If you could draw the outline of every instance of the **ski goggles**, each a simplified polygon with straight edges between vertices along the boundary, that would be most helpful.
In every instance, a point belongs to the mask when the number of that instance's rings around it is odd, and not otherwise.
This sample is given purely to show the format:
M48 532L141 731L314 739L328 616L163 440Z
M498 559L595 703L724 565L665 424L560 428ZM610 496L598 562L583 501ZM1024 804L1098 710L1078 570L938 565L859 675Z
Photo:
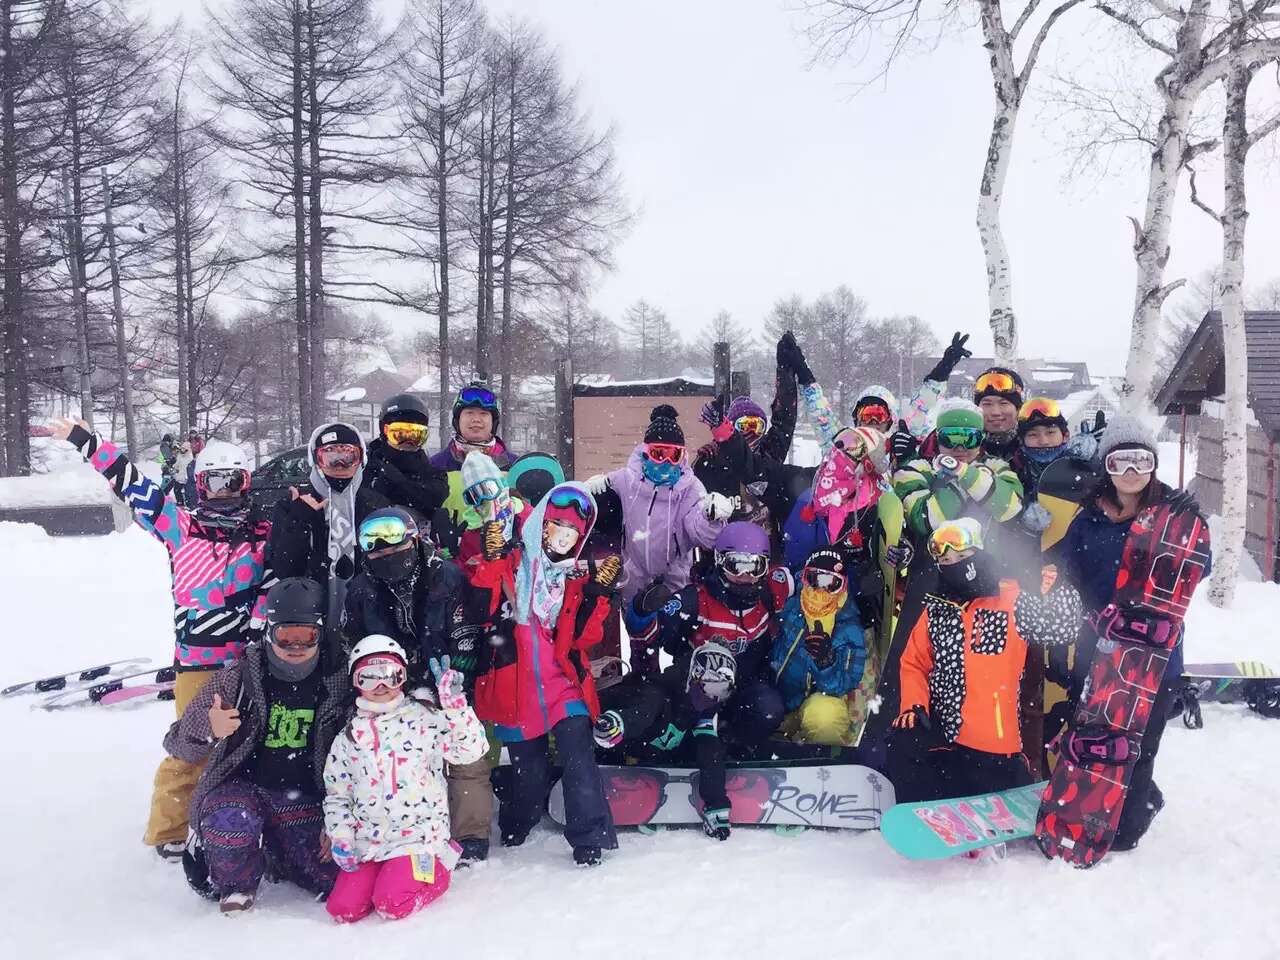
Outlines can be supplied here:
M844 591L847 583L846 577L842 574L828 569L816 567L806 567L802 573L802 581L804 585L812 589L827 593L839 593Z
M353 469L361 463L363 458L361 447L355 444L337 443L319 447L315 452L315 461L322 471L341 470Z
M684 447L678 444L656 443L645 444L645 454L649 460L658 463L665 463L678 464L682 461L684 454Z
M966 449L970 450L979 448L983 442L984 432L981 428L962 426L938 428L937 433L938 441L941 446L955 449Z
M486 478L465 489L462 496L465 503L474 508L478 508L484 504L498 499L504 488L502 483L497 478Z
M854 413L854 418L857 425L881 428L892 424L892 416L887 406L879 403L868 403L856 409Z
M1064 419L1058 402L1050 398L1038 397L1027 400L1022 406L1019 411L1018 417L1021 422L1028 422L1034 420L1053 420Z
M388 547L395 547L418 535L418 528L399 516L379 516L370 518L360 525L358 533L358 542L362 551L368 552Z
M225 492L234 494L241 493L249 487L249 472L241 468L218 468L204 471L197 476L197 486L206 494L219 494Z
M703 806L700 795L700 775L698 770L681 773L654 768L631 769L626 767L611 768L606 785L609 804L616 826L643 826L655 820L668 800L668 786L675 785L677 799L681 796L678 787L683 787L690 806L699 812ZM774 790L786 784L786 771L779 769L750 769L726 771L725 788L731 800L731 822L742 824L765 823L774 808Z
M1000 393L1016 392L1021 389L1011 374L998 371L993 371L982 374L975 383L974 390L975 397L989 391Z
M574 510L578 516L585 520L590 519L593 513L592 504L586 493L571 487L562 487L552 491L548 498L551 505L558 508L568 508Z
M732 422L736 432L753 437L762 436L766 429L766 420L762 417L751 415L745 415L739 417Z
M980 534L976 535L973 530L963 525L952 523L945 523L930 535L927 546L930 556L937 561L949 551L962 552L973 549L981 549L983 545Z
M1119 476L1126 472L1131 471L1141 475L1148 475L1154 472L1156 465L1156 456L1151 450L1140 447L1115 450L1108 453L1104 460L1104 466L1107 473L1114 476Z
M763 555L740 551L715 551L714 557L716 566L725 572L731 579L749 581L759 580L766 573L768 566L768 557Z
M272 644L285 650L303 650L313 648L318 644L320 635L320 626L313 624L275 624L270 627L270 637Z
M476 386L469 386L461 389L457 398L457 405L462 408L477 407L492 411L497 411L498 407L497 399L494 393L487 388Z
M397 449L406 450L412 450L421 449L427 441L429 434L429 429L428 425L416 422L402 421L393 421L384 425L383 434L388 443Z
M372 692L380 687L396 688L404 685L407 675L405 665L395 657L385 656L372 656L364 659L356 668L352 677L353 685L362 692Z

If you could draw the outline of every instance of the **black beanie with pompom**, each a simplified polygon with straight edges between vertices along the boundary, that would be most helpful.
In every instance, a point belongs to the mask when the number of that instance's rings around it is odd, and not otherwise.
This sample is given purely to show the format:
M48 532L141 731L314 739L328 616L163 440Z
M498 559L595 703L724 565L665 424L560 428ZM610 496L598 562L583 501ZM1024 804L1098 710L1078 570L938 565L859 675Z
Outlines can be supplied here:
M664 443L685 446L685 436L677 421L678 413L675 408L668 404L661 404L653 408L650 415L650 422L644 436L644 443Z

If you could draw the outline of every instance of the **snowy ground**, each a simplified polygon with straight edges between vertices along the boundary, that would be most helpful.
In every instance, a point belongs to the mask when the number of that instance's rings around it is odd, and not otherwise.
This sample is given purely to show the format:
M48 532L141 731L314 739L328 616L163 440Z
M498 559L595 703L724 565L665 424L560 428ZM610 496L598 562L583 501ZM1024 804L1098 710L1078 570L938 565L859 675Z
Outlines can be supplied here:
M1274 825L1280 726L1237 707L1205 706L1205 729L1196 732L1171 724L1156 772L1169 804L1137 851L1111 857L1091 872L1077 872L1022 848L1001 864L908 863L887 848L878 834L811 833L789 839L741 829L727 844L715 844L690 831L648 838L628 833L602 869L575 870L562 838L543 830L519 851L496 850L490 864L459 875L446 899L399 925L373 920L336 930L321 908L287 885L267 888L253 914L230 921L188 891L176 867L163 864L140 841L161 734L173 715L170 704L48 714L20 700L2 702L0 821L8 825L6 869L0 888L9 957L171 957L186 953L227 957L348 955L481 957L752 958L809 957L1280 958L1280 845ZM51 540L34 527L0 523L0 605L8 630L0 684L103 659L143 654L163 662L169 654L167 571L163 551L137 530L102 538ZM1197 605L1189 622L1188 661L1258 657L1280 667L1274 624L1280 620L1280 587L1246 583L1230 616Z

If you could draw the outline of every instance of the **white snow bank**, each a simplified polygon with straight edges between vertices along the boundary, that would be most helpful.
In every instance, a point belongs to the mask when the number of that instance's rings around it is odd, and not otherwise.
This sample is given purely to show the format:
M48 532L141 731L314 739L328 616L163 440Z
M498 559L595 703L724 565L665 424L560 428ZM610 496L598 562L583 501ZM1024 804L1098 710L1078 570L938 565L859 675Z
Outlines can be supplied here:
M114 498L106 481L91 467L81 460L78 464L62 464L57 472L33 475L28 477L0 477L0 508L15 508L110 504Z

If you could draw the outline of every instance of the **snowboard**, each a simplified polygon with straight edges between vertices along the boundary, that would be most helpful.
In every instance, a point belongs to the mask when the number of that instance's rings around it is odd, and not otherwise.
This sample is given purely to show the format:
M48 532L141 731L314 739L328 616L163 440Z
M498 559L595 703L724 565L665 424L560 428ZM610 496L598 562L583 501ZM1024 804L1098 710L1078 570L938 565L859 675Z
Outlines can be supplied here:
M897 852L908 859L923 860L943 859L1004 842L1031 837L1035 831L1040 798L1048 782L1040 782L1004 791L961 798L897 804L884 813L880 829L887 843Z
M901 500L891 489L882 492L877 503L877 512L879 532L876 556L884 580L881 601L881 615L877 640L879 658L882 662L889 652L898 618L897 591L899 572L895 565L888 563L885 555L888 548L897 545L904 533L905 518Z
M67 691L84 688L106 677L127 674L134 668L150 663L150 657L137 657L102 663L39 679L30 680L8 686L0 690L0 697L7 697L19 694Z
M154 670L138 672L112 678L92 686L80 687L48 696L35 705L46 710L56 710L71 707L95 705L109 706L139 697L149 697L162 700L173 699L173 691L176 675L174 667L170 666Z
M1096 492L1105 475L1101 469L1088 461L1065 457L1051 463L1042 473L1037 486L1036 501L1050 513L1051 525L1041 534L1041 548L1044 552L1057 544L1064 536L1072 521L1081 508L1081 504Z
M1092 866L1106 855L1115 837L1136 758L1140 755L1142 738L1173 649L1112 636L1099 638L1073 718L1063 737L1073 729L1094 728L1123 736L1128 742L1128 762L1090 761L1074 764L1062 751L1061 737L1056 745L1057 761L1040 807L1035 837L1047 858L1059 857L1082 868ZM1126 615L1150 615L1169 621L1175 631L1179 629L1192 595L1209 562L1209 530L1203 519L1196 513L1177 514L1162 504L1142 510L1129 529L1117 577L1113 606Z
M834 829L871 830L879 828L883 812L894 805L894 791L887 778L871 768L851 764L795 766L729 765L725 784L731 805L730 822L736 826L807 827ZM697 768L600 766L606 796L616 827L701 827ZM562 785L557 781L551 792L547 811L555 824L564 827L565 815Z
M1245 702L1254 711L1268 717L1280 717L1280 676L1263 663L1255 661L1244 661L1232 663L1189 664L1184 666L1180 696L1183 724L1190 729L1201 729L1204 725L1199 703L1206 702L1232 703Z

